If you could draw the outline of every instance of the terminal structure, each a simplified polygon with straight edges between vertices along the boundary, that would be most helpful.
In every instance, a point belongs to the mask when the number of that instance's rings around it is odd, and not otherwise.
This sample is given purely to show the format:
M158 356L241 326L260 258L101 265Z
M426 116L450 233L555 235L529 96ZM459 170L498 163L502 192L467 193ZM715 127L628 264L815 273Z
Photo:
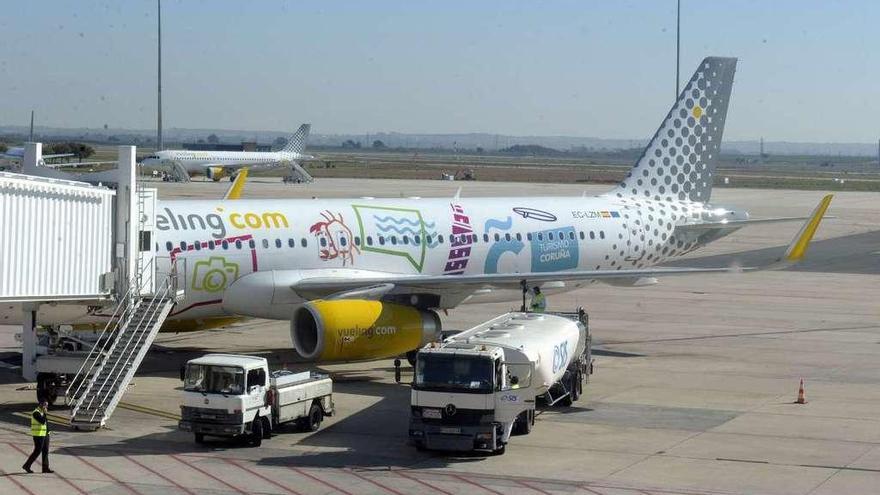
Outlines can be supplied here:
M27 143L20 173L0 172L0 214L3 220L0 242L0 301L6 314L20 312L23 378L37 383L37 395L53 404L62 395L70 409L71 426L90 430L101 427L116 407L175 301L183 295L177 289L174 265L169 273L158 273L154 247L156 190L138 185L134 146L120 146L117 169L94 173L74 175L42 166L41 143ZM0 321L0 325L20 322Z

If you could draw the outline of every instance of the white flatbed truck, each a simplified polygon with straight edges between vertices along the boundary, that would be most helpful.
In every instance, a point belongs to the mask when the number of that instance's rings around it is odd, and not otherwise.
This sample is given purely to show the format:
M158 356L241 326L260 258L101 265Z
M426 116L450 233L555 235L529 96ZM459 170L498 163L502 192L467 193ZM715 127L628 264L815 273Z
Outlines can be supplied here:
M179 429L193 433L196 443L202 443L206 435L222 437L244 437L253 445L258 446L283 424L293 422L303 431L317 431L324 416L331 416L334 411L332 395L333 381L326 375L308 371L296 373L285 370L270 372L266 358L242 355L210 354L189 361L182 373L184 388Z
M536 313L514 312L505 314L446 339L441 343L428 345L418 351L411 395L410 441L419 449L459 451L487 451L494 454L502 454L512 433L529 434L535 419L536 403L539 399L549 405L569 406L580 398L585 382L592 371L591 340L586 312L580 309L571 313Z

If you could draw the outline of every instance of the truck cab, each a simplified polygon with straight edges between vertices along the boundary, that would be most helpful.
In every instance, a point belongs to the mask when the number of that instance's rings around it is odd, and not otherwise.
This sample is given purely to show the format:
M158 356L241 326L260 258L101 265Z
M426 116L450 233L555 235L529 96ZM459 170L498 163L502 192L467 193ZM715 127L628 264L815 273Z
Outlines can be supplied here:
M480 450L495 453L502 453L516 421L532 424L534 417L535 394L531 387L532 365L520 351L497 346L478 344L455 343L442 346L429 345L418 352L411 399L410 438L417 448L460 451Z
M180 429L193 432L198 443L202 442L205 435L232 437L246 435L257 445L271 430L271 405L267 394L269 373L266 358L221 354L210 354L188 362L183 373L183 397L181 407Z

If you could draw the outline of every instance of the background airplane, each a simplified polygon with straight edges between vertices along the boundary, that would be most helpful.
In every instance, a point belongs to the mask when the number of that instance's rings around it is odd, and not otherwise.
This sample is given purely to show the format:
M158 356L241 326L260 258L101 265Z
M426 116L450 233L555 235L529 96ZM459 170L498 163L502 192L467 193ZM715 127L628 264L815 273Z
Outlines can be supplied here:
M245 167L253 169L287 166L291 168L291 177L295 170L305 181L311 181L311 176L299 165L298 161L314 159L313 156L305 154L305 149L310 129L310 124L303 124L289 139L286 145L280 150L272 152L205 151L175 150L162 150L145 157L140 164L144 166L171 165L186 172L187 176L204 174L216 182L226 176L233 178L235 171Z

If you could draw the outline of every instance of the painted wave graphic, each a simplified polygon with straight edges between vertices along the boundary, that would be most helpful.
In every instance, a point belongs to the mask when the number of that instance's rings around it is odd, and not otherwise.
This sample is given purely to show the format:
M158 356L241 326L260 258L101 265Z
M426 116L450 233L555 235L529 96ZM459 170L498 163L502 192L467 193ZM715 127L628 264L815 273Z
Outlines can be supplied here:
M390 222L396 225L406 224L413 227L417 227L423 224L426 229L434 229L436 225L435 223L420 222L419 220L413 220L405 218L396 218L391 216L381 217L378 215L374 215L374 219L378 222Z
M487 231L492 228L500 230L509 230L512 226L512 219L509 215L505 220L494 219L490 219L485 222L485 230Z

